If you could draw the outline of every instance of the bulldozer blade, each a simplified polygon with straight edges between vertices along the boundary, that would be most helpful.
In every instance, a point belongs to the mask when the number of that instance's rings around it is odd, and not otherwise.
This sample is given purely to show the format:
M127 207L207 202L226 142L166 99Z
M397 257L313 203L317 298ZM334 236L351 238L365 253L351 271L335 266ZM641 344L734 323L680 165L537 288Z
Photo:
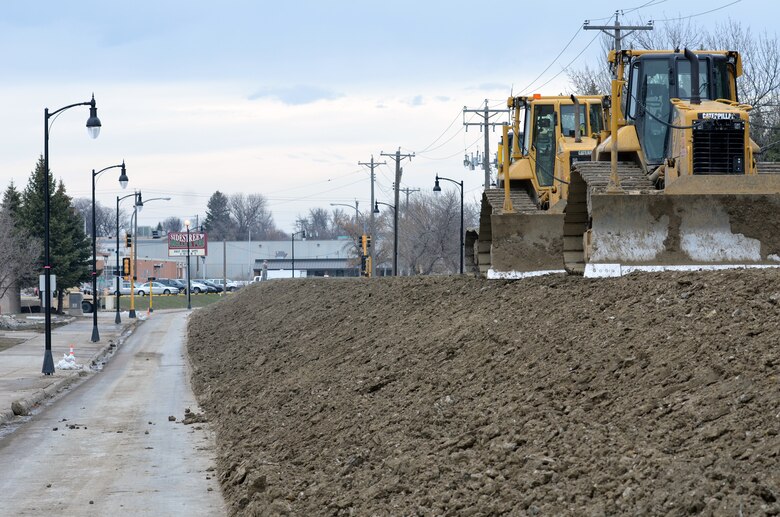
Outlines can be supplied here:
M690 181L668 186L666 191L617 194L590 191L588 207L592 227L584 235L585 276L616 276L638 270L651 271L689 269L714 269L740 267L780 267L780 234L777 230L780 220L780 194L771 185L763 184L763 178L742 176L721 181Z
M563 213L553 213L547 211L492 214L490 218L492 236L491 249L491 267L487 272L487 278L519 278L546 274L565 273L563 259Z

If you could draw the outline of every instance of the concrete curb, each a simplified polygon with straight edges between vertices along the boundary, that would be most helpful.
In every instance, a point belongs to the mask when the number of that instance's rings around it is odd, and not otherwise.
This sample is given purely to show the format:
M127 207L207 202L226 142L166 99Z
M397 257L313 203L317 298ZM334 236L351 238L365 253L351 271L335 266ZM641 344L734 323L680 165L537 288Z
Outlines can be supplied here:
M78 382L85 380L97 372L87 369L101 363L105 364L115 352L135 330L138 325L144 320L136 318L124 326L115 343L110 341L90 358L84 369L71 371L65 376L55 380L48 386L35 392L31 395L13 401L9 409L0 410L0 425L8 423L18 416L28 416L43 401L54 397Z

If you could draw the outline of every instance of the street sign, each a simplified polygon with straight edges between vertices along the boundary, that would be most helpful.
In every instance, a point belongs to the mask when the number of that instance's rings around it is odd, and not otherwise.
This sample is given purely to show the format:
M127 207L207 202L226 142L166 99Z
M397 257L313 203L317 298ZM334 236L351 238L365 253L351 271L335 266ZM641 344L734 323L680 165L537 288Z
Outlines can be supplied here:
M191 231L189 232L168 232L168 256L171 257L187 256L189 248L189 256L207 256L207 233ZM189 236L189 246L187 242Z

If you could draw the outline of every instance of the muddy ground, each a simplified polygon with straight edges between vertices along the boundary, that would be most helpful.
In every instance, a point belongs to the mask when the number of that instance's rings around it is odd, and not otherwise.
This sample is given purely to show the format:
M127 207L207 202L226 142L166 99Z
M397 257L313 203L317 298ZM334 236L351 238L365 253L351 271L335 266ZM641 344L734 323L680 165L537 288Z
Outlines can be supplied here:
M731 271L727 272L648 275L596 280L559 276L508 282L449 277L275 281L249 287L226 300L193 314L188 330L195 389L217 433L220 479L232 515L700 515L751 516L780 514L780 271Z

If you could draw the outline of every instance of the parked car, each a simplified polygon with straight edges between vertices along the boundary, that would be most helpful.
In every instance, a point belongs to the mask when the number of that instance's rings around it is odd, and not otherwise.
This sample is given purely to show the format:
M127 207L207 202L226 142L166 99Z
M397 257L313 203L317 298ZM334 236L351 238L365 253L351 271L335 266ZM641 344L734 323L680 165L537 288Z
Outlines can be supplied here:
M196 280L191 280L190 282L192 293L195 294L205 293L212 292L216 292L215 288L210 288L206 285ZM185 283L186 285L186 280Z
M135 292L140 296L145 296L149 295L151 290L152 295L159 295L178 294L179 290L178 288L166 285L155 281L156 282L147 282L139 285L134 288Z
M222 286L218 285L213 282L209 280L200 279L199 281L209 287L209 293L210 291L211 293L213 288L213 292L219 293L223 292L224 290Z
M128 281L122 281L120 287L120 295L130 295L131 293L130 286L130 282ZM114 286L112 294L117 295L116 290L115 286Z
M209 283L210 282L218 286L223 287L225 291L231 292L236 290L241 286L237 282L227 279L226 282L223 279L219 278L217 279L209 279Z
M162 278L164 279L157 279L156 281L163 284L168 286L177 288L181 294L186 294L187 288L186 282L179 279L168 279Z

